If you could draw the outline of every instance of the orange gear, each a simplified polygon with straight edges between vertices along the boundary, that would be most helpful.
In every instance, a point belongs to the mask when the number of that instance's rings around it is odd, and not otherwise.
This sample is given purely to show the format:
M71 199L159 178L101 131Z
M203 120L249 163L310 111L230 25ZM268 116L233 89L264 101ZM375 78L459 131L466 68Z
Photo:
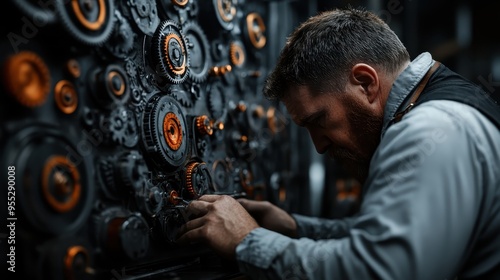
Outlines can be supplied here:
M165 45L164 48L164 53L168 66L171 71L177 75L183 75L186 71L186 60L187 62L186 55L186 51L182 43L182 39L176 34L172 34L167 35L164 40ZM170 45L169 43L171 39L176 40L181 49L181 53L176 55L182 55L183 57L183 61L181 66L174 66L170 58Z
M194 172L196 168L202 164L206 164L204 163L197 162L193 162L189 164L188 164L186 168L186 187L188 191L193 197L197 197L199 195L194 188L193 183L193 179L192 177Z
M237 43L233 42L230 45L230 59L232 64L236 66L242 66L245 61L245 53L241 45Z
M8 58L3 67L4 77L4 83L6 88L19 103L27 107L34 107L39 106L44 103L50 91L51 81L49 69L41 58L35 53L28 51L22 51Z
M98 8L99 10L98 16L96 20L94 21L90 21L83 13L81 9L79 1L75 0L72 0L72 8L75 15L78 20L83 26L89 30L95 31L98 30L102 27L106 20L106 10L107 8L104 0L99 0ZM84 5L92 5L92 3L87 1Z
M231 0L217 0L217 9L220 16L225 22L229 22L233 20L235 16L237 11Z
M42 174L42 192L49 205L55 210L61 213L70 211L79 203L81 191L80 180L80 175L74 164L69 161L65 156L51 156L45 164ZM70 174L65 174L58 170L65 170ZM66 199L61 200L61 196Z
M180 148L183 139L182 134L182 127L180 121L174 113L170 112L165 115L163 125L163 129L164 137L168 146L173 150L177 150Z
M264 47L266 43L266 38L264 34L266 27L262 18L259 14L255 13L251 13L247 15L246 20L248 35L251 43L255 48L260 49Z
M67 251L64 260L64 268L66 279L76 279L75 274L79 274L82 272L88 273L91 269L90 266L89 255L86 249L82 246L71 246ZM80 269L80 271L75 271L75 268Z
M69 114L73 113L76 109L78 104L78 96L75 89L73 85L70 81L66 80L60 80L56 85L54 91L54 96L57 107L65 114Z
M213 125L212 123L206 115L202 115L202 116L197 117L195 122L197 130L203 135L212 135L213 133Z

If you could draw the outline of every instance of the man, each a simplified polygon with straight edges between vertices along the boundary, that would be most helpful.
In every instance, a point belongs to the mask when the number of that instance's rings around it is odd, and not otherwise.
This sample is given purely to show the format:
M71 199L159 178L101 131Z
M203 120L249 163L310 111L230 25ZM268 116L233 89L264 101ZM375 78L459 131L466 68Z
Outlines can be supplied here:
M268 78L264 91L266 96L283 102L295 123L308 129L318 153L327 153L363 182L363 198L360 211L356 216L341 220L328 220L288 214L270 203L245 200L238 201L226 196L205 195L190 204L187 208L197 217L187 222L180 241L204 241L222 255L237 261L241 270L251 278L322 279L500 279L500 140L498 106L481 90L444 66L433 60L429 53L423 53L411 61L408 52L394 33L383 21L368 11L349 9L337 9L312 17L296 29L289 38L272 73Z

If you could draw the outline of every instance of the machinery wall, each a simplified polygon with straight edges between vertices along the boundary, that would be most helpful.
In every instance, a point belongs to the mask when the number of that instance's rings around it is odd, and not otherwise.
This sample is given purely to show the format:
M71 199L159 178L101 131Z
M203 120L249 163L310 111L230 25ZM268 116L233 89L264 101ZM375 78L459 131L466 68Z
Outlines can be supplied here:
M235 267L219 259L202 244L180 245L175 242L178 229L188 219L184 210L188 202L204 194L213 193L270 201L288 210L301 211L300 205L293 203L301 194L297 183L307 187L295 149L304 136L291 129L282 105L270 103L261 94L263 84L281 45L273 38L283 38L289 30L276 30L283 12L274 1L196 0L121 0L78 1L60 0L21 1L11 0L1 12L3 20L0 53L2 72L0 95L1 205L1 220L12 226L2 229L2 266L15 267L16 274L26 279L167 279L218 279L238 275ZM269 11L276 11L271 25Z

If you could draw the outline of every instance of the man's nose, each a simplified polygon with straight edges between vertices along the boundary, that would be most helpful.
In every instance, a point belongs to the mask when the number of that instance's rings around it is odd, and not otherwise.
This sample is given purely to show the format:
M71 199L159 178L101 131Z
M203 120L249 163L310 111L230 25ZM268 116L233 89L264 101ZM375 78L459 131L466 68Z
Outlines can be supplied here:
M328 149L330 142L326 136L322 133L320 129L314 128L308 128L308 130L312 140L317 152L320 154L324 154Z

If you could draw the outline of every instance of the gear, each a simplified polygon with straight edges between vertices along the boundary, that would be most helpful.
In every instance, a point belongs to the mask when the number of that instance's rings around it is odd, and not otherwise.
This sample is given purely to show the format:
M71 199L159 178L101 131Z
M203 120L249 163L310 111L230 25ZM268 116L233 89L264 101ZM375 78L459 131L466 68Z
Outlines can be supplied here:
M72 114L76 109L78 105L78 96L74 86L70 81L66 80L60 80L56 85L54 89L54 94L55 102L57 106L63 113L68 114Z
M119 58L125 58L129 56L129 54L133 48L136 34L133 31L127 19L123 17L118 9L114 11L116 22L110 41L109 39L105 44L105 47L115 56Z
M142 127L143 139L146 150L151 156L151 158L160 168L168 170L174 170L180 166L186 159L188 155L188 138L185 118L181 107L172 97L155 95L150 100L145 107Z
M160 76L167 78L169 82L175 84L182 83L188 76L190 64L188 49L184 35L178 25L174 21L167 20L162 23L153 36L152 51L154 55L154 65L159 65L155 68Z
M101 0L97 1L79 0L68 1L64 0L55 0L56 11L63 27L76 39L83 43L90 45L101 45L108 39L112 32L115 21L114 14L114 1L110 0Z
M128 0L127 3L130 9L132 18L131 19L136 25L140 31L149 36L153 35L160 21L156 5L155 0Z
M185 178L186 182L186 189L192 198L196 198L211 191L213 191L212 186L213 186L211 173L207 166L204 162L192 162L187 165L186 170L186 174Z
M190 99L188 95L188 93L183 90L176 88L171 88L169 92L170 95L179 102L182 106L187 107L189 108L193 106L193 102Z
M214 127L213 129L213 124L206 115L202 115L195 118L195 123L196 129L200 135L212 135L213 133Z
M246 57L243 45L238 41L233 41L230 45L230 60L233 65L238 67L242 67L245 63Z
M220 120L224 120L227 113L226 99L224 94L222 85L219 83L211 84L208 90L208 108L211 114L213 119Z
M96 74L91 77L97 77L97 81L92 81L92 86L96 88L91 92L93 92L95 100L101 104L104 108L109 109L124 105L128 101L130 94L129 80L123 68L118 65L113 64L108 66L103 70L95 70Z
M134 147L137 143L139 138L134 114L132 111L128 110L123 107L119 107L112 111L109 118L103 118L102 124L101 124L103 131L109 131L110 135L112 141L116 143L124 146L130 148Z
M107 197L114 200L118 200L123 198L127 194L121 190L117 183L115 179L115 169L113 163L117 160L114 158L109 158L100 160L97 165L98 179L100 183L101 188L106 196Z
M188 22L182 28L184 32L186 38L189 51L190 64L189 75L189 79L193 82L197 83L201 83L206 80L211 63L210 52L210 46L208 40L200 26L194 22Z
M28 51L23 51L9 57L5 63L3 69L3 78L6 89L20 104L29 107L34 107L42 105L45 101L50 91L51 81L50 73L48 68L42 59L35 53Z
M225 160L219 159L214 162L212 166L212 170L214 177L214 185L215 191L219 192L223 192L226 191L230 188L231 182L230 169L228 164Z
M261 16L257 13L253 12L254 13L249 13L246 17L246 19L244 28L246 36L247 41L256 49L262 49L266 44L266 38L265 33L266 27L264 21Z
M3 150L7 161L12 163L16 172L16 208L23 215L26 225L32 226L37 232L53 235L67 235L79 230L86 221L92 208L91 204L94 199L94 188L89 185L88 163L71 141L64 136L59 129L46 126L40 127L24 127L19 133L8 138Z
M217 19L222 27L227 30L232 30L234 27L234 20L236 19L236 15L238 11L237 4L238 6L238 0L214 0L212 2L214 6Z

